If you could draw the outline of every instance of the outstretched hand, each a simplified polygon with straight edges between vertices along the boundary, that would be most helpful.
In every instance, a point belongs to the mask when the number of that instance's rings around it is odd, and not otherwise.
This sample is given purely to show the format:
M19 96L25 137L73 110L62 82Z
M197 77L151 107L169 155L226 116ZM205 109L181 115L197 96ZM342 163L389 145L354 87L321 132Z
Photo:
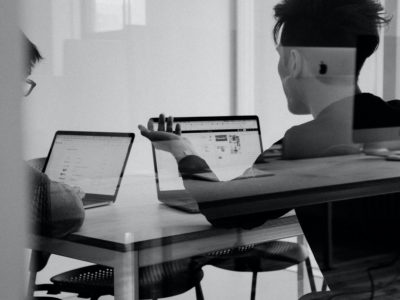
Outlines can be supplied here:
M140 131L142 135L150 140L153 144L156 149L162 150L171 153L175 158L179 162L183 158L188 155L194 155L196 154L192 145L189 140L181 136L181 128L179 124L176 124L174 131L173 126L173 117L166 118L162 113L159 117L158 128L156 132L154 129L154 122L150 119L148 123L147 128L145 126L141 125L138 126Z

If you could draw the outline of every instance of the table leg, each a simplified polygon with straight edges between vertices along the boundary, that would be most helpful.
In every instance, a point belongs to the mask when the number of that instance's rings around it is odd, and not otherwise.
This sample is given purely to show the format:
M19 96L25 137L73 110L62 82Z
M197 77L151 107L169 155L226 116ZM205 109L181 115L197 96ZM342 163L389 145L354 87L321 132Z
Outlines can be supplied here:
M304 263L301 263L297 265L297 288L298 298L299 298L304 295L305 290L304 283ZM303 234L299 236L297 236L297 243L301 245L304 245L305 243Z
M139 300L139 282L138 261L138 257L137 252L133 251L120 254L115 262L114 269L114 294L115 300Z

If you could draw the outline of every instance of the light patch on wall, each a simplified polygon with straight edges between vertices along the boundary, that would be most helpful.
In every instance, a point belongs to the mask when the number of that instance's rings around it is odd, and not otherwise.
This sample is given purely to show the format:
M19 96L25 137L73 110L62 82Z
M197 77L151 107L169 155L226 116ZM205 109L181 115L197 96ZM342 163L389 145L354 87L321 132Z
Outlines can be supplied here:
M122 30L124 25L124 19L123 14L125 6L125 0L95 0L95 9L94 14L95 18L94 23L94 32L100 32L109 31Z
M146 0L95 0L95 9L94 14L95 18L94 23L94 31L97 32L116 31L123 30L124 26L134 25L138 25L142 26L146 25Z
M127 1L129 5L129 13L128 24L131 25L138 25L145 26L146 24L146 0L127 0Z

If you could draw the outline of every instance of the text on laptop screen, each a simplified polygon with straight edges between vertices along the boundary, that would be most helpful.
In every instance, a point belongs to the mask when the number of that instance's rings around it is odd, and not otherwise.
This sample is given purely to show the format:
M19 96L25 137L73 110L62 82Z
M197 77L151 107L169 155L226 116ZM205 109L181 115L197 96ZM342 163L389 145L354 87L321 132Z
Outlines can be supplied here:
M108 136L98 136L58 135L55 139L51 155L47 164L45 172L51 180L68 184L68 185L80 187L86 193L108 195L114 195L116 191L121 173L130 144L130 138L126 137Z
M188 121L180 122L182 132L182 136L190 140L198 155L205 160L216 174L222 180L230 180L242 174L244 170L251 166L262 151L262 148L257 120L207 120L205 121ZM160 191L184 189L182 180L179 175L177 167L176 160L167 152L156 150L157 171Z

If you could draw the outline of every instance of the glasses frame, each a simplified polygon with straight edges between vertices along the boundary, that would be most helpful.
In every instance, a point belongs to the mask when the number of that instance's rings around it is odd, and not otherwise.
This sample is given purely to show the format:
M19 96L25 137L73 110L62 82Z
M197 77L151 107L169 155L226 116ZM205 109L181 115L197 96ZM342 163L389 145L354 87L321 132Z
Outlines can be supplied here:
M26 97L30 95L37 84L33 80L29 79L27 79L25 80L26 84L30 87L29 88L25 93L24 96Z

